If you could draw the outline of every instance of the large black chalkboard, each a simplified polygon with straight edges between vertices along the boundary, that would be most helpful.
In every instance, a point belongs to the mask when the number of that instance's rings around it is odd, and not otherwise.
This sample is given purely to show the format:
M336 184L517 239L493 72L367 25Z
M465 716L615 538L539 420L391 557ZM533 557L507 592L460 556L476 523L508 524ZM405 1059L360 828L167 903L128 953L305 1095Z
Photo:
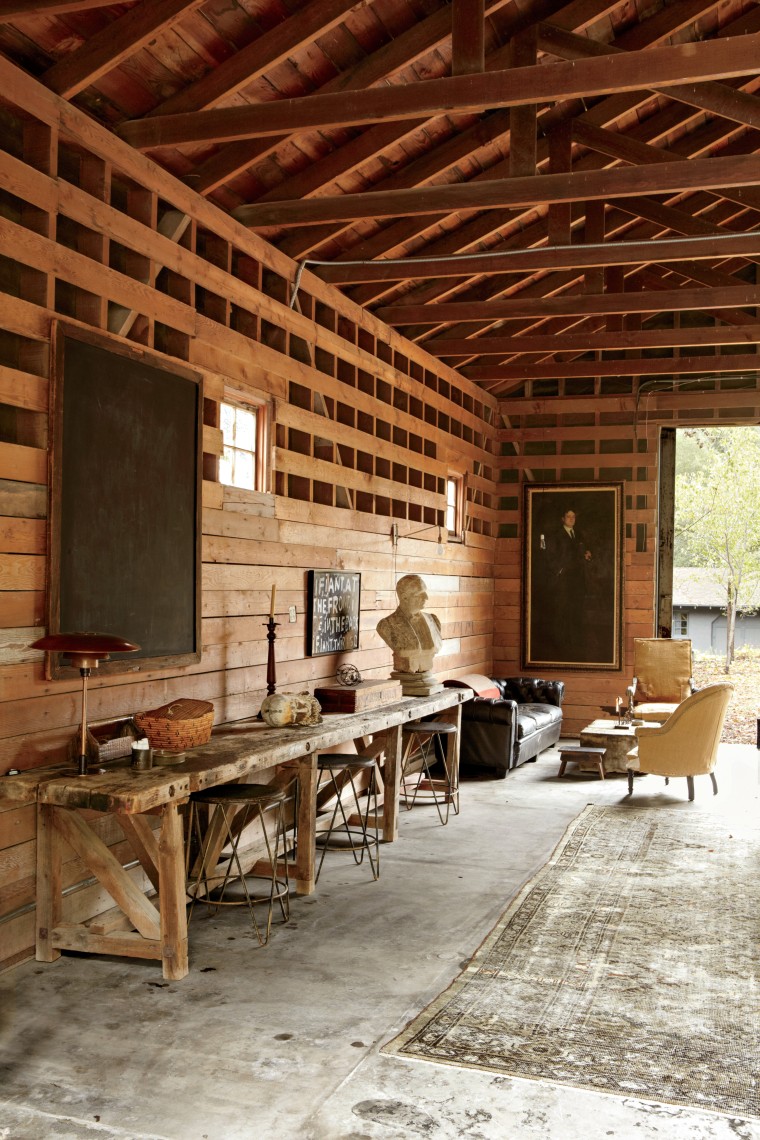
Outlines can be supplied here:
M93 631L116 634L140 645L140 651L102 664L101 672L156 668L200 659L200 535L202 395L200 375L178 363L167 363L153 354L62 323L55 328L52 426L48 622L49 632Z

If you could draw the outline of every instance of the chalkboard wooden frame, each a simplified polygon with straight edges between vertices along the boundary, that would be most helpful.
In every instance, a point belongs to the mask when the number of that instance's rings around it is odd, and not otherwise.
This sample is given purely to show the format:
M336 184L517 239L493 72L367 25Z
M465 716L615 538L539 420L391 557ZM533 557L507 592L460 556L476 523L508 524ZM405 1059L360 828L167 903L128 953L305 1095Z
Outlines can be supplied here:
M361 573L327 570L309 570L308 575L307 652L308 656L318 656L355 650L359 648L359 630L361 587Z
M52 633L91 630L119 635L140 645L140 652L115 656L99 666L100 674L147 671L196 663L201 657L202 374L141 347L117 341L101 333L58 321L54 322L49 465L47 630ZM48 654L47 677L74 676L59 654Z

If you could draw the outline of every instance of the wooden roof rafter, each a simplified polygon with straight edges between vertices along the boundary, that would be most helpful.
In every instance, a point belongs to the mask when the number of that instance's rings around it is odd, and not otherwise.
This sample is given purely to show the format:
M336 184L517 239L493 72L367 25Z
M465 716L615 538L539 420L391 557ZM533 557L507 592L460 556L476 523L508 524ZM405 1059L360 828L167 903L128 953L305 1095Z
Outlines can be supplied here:
M755 234L760 228L760 7L754 0L654 0L644 11L618 0L440 0L264 0L233 6L174 0L107 5L97 0L0 0L0 51L189 184L361 304L495 394L517 384L518 370L587 368L589 352L614 369L614 355L715 348L719 356L747 356L758 327ZM679 312L701 312L698 331L679 327ZM512 369L504 379L488 379L474 370Z

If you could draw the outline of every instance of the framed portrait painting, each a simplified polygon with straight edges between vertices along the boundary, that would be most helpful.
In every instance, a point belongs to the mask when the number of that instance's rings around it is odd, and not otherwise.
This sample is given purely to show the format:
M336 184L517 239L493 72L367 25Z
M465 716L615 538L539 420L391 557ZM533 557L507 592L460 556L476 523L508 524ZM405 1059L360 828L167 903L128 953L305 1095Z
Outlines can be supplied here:
M542 672L552 669L621 670L623 556L622 483L573 484L528 485L524 486L523 521L523 668Z

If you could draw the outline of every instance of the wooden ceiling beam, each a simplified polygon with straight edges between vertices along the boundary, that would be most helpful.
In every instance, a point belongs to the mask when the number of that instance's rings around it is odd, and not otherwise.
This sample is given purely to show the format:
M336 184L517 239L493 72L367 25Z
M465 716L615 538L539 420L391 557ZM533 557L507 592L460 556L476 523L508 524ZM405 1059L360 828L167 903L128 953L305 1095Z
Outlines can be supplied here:
M378 191L310 200L241 206L233 212L236 219L251 227L262 228L354 219L440 212L528 206L538 203L567 202L668 193L679 193L702 189L760 184L760 156L747 155L664 163L656 166L619 168L478 182L472 182L385 192Z
M396 75L447 40L451 32L451 14L447 7L422 20L346 72L340 74L320 88L319 94L348 91L365 90ZM199 166L192 174L192 185L202 194L209 194L287 140L287 134L270 140L245 140L227 145ZM414 129L414 123L403 125L387 123L383 126L388 137L384 143L373 139L375 150L381 150L407 131ZM512 0L486 0L486 15L493 15ZM340 171L336 171L331 177L337 177Z
M477 156L479 150L502 138L509 129L509 111L497 111L476 121L472 126L454 135L431 150L425 152L396 173L383 180L383 186L391 189L427 184L452 168L464 157ZM375 250L383 253L398 246L398 256L403 255L405 243L425 229L425 218L403 218L399 223L385 227L347 249L345 255L346 259L373 258ZM278 248L296 260L302 260L315 249L350 227L337 227L324 224L294 228L278 244ZM276 187L272 195L263 196L256 201L281 200ZM313 185L309 170L303 172L305 185ZM437 225L441 215L431 215L430 225Z
M499 365L469 366L461 369L462 374L473 381L522 381L544 379L608 376L621 376L707 374L745 372L754 374L760 371L760 356L752 354L717 354L691 357L667 357L578 361L560 364L555 362L539 365Z
M760 306L760 286L737 285L718 289L674 289L648 294L629 292L596 296L580 295L529 299L524 301L518 296L487 302L455 302L427 305L393 305L379 308L374 315L390 325L437 324L452 322L483 322L521 317L549 318L564 315L582 315L616 313L706 310Z
M688 17L692 19L710 5L706 0L679 0L635 27L637 38L630 46L640 48L653 46L678 29ZM358 141L362 142L381 128L375 127L363 132L359 139L350 142L311 166L309 180L312 190L326 185L350 168ZM331 240L347 228L325 225L294 229L278 243L280 249L297 259L319 248L320 243ZM426 218L422 218L420 227L415 227L408 218L361 242L362 247L369 242L373 248L372 253L362 251L355 253L349 248L345 256L376 256L424 231ZM259 197L257 201L304 197L302 189L286 179L272 194ZM511 49L509 44L489 54L487 62L490 71L509 65ZM566 21L575 19L582 13L572 4L551 17L553 21L564 26ZM500 177L500 162L477 176L477 180ZM547 158L547 143L545 139L537 139L537 161ZM601 101L601 106L610 106L620 99L613 97ZM627 101L632 108L638 99L635 95L628 95ZM432 215L430 225L439 224L441 217ZM599 103L592 111L596 121L599 114ZM383 148L384 142L378 139L378 151ZM627 44L627 34L619 42ZM663 12L668 14L667 22L663 17ZM511 111L495 112L508 115ZM473 228L465 223L465 230ZM383 232L387 237L387 244L383 238ZM729 33L733 24L726 27ZM466 239L461 248L466 249ZM508 166L503 173L509 174Z
M0 0L0 20L8 20L44 14L49 17L70 12L88 10L110 6L113 0L36 0L32 3L27 0Z
M735 285L726 286L722 283L713 282L708 284L707 304L699 311L716 319L737 325L750 325L756 323L757 316L740 307L729 306L725 307L718 301L711 303L712 298L719 295L715 291L724 288L735 288ZM655 293L671 295L674 288L680 291L684 289L669 270L659 266L651 265L636 271L635 282L631 282L632 286L645 292L650 291ZM662 312L672 311L667 305L655 311Z
M660 164L670 161L695 161L686 154L679 154L605 128L576 120L573 125L573 139L597 152L635 165ZM716 193L743 206L760 211L760 191L752 187L735 188L723 187L716 189ZM757 137L746 134L732 144L721 149L722 158L733 154L753 153Z
M151 0L151 4L139 4L91 36L77 49L64 56L41 76L41 80L50 89L65 98L70 99L105 74L111 71L162 32L199 7L206 0Z
M439 358L538 353L554 353L622 350L626 351L659 348L713 346L760 343L760 325L743 326L739 328L716 324L709 327L607 331L603 328L576 333L557 333L520 336L492 336L472 339L435 337L425 342L426 351Z
M626 203L624 209L608 210L606 222L609 235L629 231L629 240L651 241L659 230L672 228L686 234L714 234L727 232L716 222L708 221L672 207L663 207L652 199L644 199L652 208L652 220L643 222L632 231L626 224L626 207L629 213L636 212ZM466 292L455 297L457 302L469 301L476 305L498 299L499 295L514 287L514 278L508 275L491 275L474 285L464 280L456 287L465 286ZM531 290L540 291L545 295L567 289L579 276L562 270L538 278L534 285L522 286L519 295L524 298ZM546 219L533 223L512 236L505 244L506 249L524 250L536 247L546 238ZM445 281L434 280L433 286L419 285L398 304L413 305L430 304L446 297ZM721 309L719 319L738 324L751 324L753 318L739 309ZM662 283L662 271L650 266L646 273L650 288L673 288ZM364 301L372 299L367 292L372 286L357 286L351 293L353 299ZM430 252L447 253L454 240L447 234L447 239L434 245ZM573 220L576 224L583 218L583 205L577 202L573 207ZM714 278L708 283L713 286L735 284L726 274L721 280ZM709 201L709 194L699 196ZM697 200L693 208L701 208ZM414 335L408 328L405 335ZM486 287L490 295L483 295ZM529 322L522 327L531 327ZM453 291L449 284L448 293Z
M651 198L632 198L625 200L618 199L614 205L621 208L608 210L606 222L608 234L623 233L627 240L650 242L664 230L673 230L676 234L694 235L727 233L724 225L703 219L678 207L665 205ZM546 241L546 223L539 220L519 231L504 243L504 250L533 249ZM403 298L402 304L431 304L446 292L446 278L437 287L419 285ZM472 300L478 303L484 300L496 300L498 295L514 285L514 277L491 275L488 280L493 296L471 295L458 296L457 300ZM437 244L430 250L431 254L448 253L455 244L457 231L443 242ZM369 285L355 287L351 294L353 299L365 303L372 299ZM693 210L704 209L702 201L715 203L707 193L689 199L689 205ZM632 230L626 224L626 213L639 217L645 223ZM729 318L725 313L723 319L734 319L741 325L750 320L739 309ZM573 222L581 221L583 211L580 202L573 205ZM722 285L733 284L726 280L712 279L710 285ZM751 228L751 214L743 223L743 230ZM545 283L554 282L556 275L542 278ZM481 218L488 219L489 214L482 214ZM644 203L637 212L637 204ZM448 283L448 294L452 289Z
M760 257L760 230L747 233L714 234L691 238L607 242L603 245L578 245L548 246L537 249L458 255L443 261L436 258L412 257L394 262L382 260L360 265L344 262L317 266L316 271L323 280L336 284L457 276L471 276L495 272L501 273L641 264L652 262L680 261L685 258L710 259L725 257Z
M750 94L713 81L707 81L697 84L673 85L660 89L655 86L650 88L658 93L743 124L760 128L760 100ZM569 32L545 22L539 26L537 40L539 48L548 54L567 60L580 60L613 55L620 59L628 54L624 49Z
M527 103L540 103L641 89L643 75L648 89L751 74L756 70L760 47L759 36L748 36L654 48L637 52L473 75L462 75L354 92L334 92L241 107L226 108L131 121L121 125L116 133L139 150L186 143L229 141L321 127L361 125L391 119L400 120L449 112L477 112Z
M685 235L714 235L727 232L720 225L679 207L669 205L647 196L628 199L624 197L616 199L615 206L624 212L665 229Z
M343 21L347 13L356 6L356 0L312 0L291 16L285 19L209 71L206 75L184 88L149 112L144 118L195 111L211 107L249 86L268 70L280 64L295 52L309 46L322 35L326 35Z
M493 211L483 214L447 233L444 238L425 251L426 255L466 252L468 245L480 244L485 236L489 236L508 225L516 225L534 211L529 208L518 213ZM358 259L380 258L383 254L394 255L395 240L408 241L416 236L413 222L408 218L386 227L354 248L349 247L334 260L347 261ZM298 239L302 233L317 232L315 226L311 232L308 228L295 228L278 243L282 250L299 259L304 252ZM555 227L552 231L552 244L566 244L562 239L569 224L567 216L556 213ZM598 169L603 165L598 154L589 153L575 163L575 170ZM361 304L369 303L379 292L367 286L358 287L351 295ZM715 130L703 128L693 134L695 152L698 156L701 144L711 140ZM569 156L568 145L573 121L568 119L561 127L565 134L563 164L569 169ZM754 189L727 191L736 200L742 199L742 205L751 204ZM555 128L549 135L548 140L541 140L541 158L552 147L552 139L558 142L557 131L561 128ZM553 211L570 210L570 204L549 205L547 225L551 228ZM551 155L549 169L551 173L560 172L559 151L555 145L555 160L552 168ZM502 164L498 164L476 180L487 180L489 175L496 176ZM327 235L337 232L326 225L320 232ZM620 132L605 130L604 134L619 138ZM427 216L430 223L441 220L441 215ZM674 154L672 158L687 158L689 153L681 155ZM651 120L643 125L652 131ZM652 147L654 154L666 153ZM733 153L733 146L721 153Z

